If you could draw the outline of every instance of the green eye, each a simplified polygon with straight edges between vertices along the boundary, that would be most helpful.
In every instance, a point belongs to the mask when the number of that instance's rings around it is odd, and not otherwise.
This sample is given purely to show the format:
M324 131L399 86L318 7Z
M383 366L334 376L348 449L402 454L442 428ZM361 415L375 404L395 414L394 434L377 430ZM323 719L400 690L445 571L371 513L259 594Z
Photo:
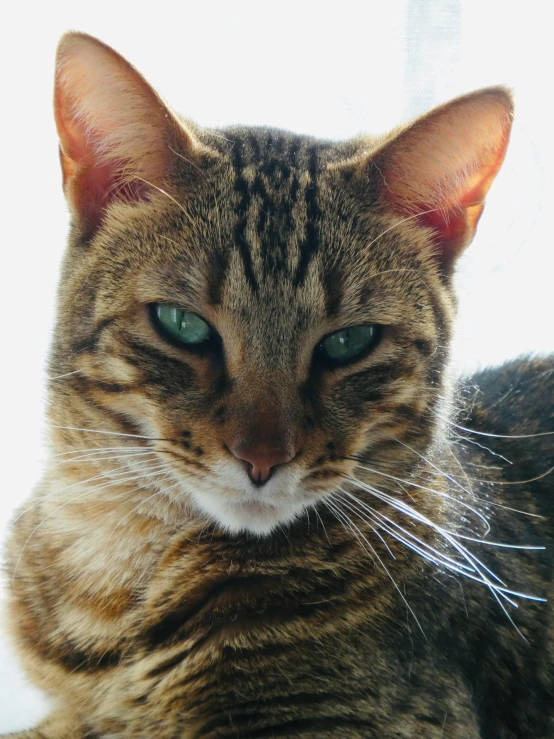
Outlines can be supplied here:
M336 363L345 363L361 355L374 341L377 334L376 327L372 325L363 325L342 329L328 336L320 345L321 350L326 357Z
M204 320L194 313L188 312L177 307L165 304L154 304L154 316L156 321L171 337L184 344L198 345L208 341L211 335L211 330L209 325Z

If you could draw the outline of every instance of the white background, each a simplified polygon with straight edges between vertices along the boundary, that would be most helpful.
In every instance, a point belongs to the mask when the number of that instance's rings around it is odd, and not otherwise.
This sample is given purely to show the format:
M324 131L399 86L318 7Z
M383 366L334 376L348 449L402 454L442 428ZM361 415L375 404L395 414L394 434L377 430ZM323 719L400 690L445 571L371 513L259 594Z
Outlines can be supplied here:
M175 109L207 126L240 123L267 124L322 136L342 138L362 132L379 133L447 98L488 84L507 84L515 90L517 110L512 143L504 168L491 192L479 232L460 269L460 320L455 356L458 367L465 371L527 352L554 351L552 284L554 264L551 213L553 197L554 155L551 118L552 37L547 2L512 3L463 0L344 2L328 6L321 2L165 2L96 2L10 3L0 23L2 243L0 304L2 355L0 364L2 485L0 496L0 532L14 511L40 475L45 358L51 329L58 268L67 229L67 212L61 190L56 139L51 110L53 62L57 38L67 29L84 30L112 45L137 66ZM0 732L32 725L44 711L44 702L25 681L9 654L9 644L0 638Z

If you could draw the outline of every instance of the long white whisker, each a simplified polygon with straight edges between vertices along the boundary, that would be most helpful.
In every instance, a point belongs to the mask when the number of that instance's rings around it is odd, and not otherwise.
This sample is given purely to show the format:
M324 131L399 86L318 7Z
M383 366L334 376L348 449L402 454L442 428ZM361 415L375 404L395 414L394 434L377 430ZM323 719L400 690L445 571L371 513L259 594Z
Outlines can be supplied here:
M56 429L77 431L89 433L103 434L107 435L123 437L136 438L145 439L151 441L160 441L164 440L151 437L141 435L116 432L106 430L90 429L75 427L56 425L50 424L50 427Z
M458 573L467 578L483 584L482 574L473 565L469 567L453 560L446 555L427 544L395 522L364 504L347 491L341 490L364 508L368 508L373 513L372 520L393 537L426 559L435 564L441 565L450 570ZM544 602L545 599L510 590L504 587L499 587L492 583L492 587L498 592L512 605L517 608L517 604L505 595L507 594L533 601ZM434 553L433 555L408 541L389 526L381 521L377 521L375 517L383 518L410 538L414 539L422 546ZM470 573L478 573L479 577Z
M145 451L141 452L135 452L124 454L119 453L108 455L104 452L102 456L95 456L87 455L69 459L62 460L50 465L51 468L59 467L64 465L73 464L77 462L85 462L96 463L106 461L111 461L126 460L138 458L143 458L146 456L157 456L157 453L153 451Z
M84 454L89 452L92 453L110 451L143 451L150 448L146 445L139 445L135 446L128 445L124 446L89 447L78 449L73 449L51 455L52 458L57 458L67 456L74 454Z
M383 236L392 230L396 228L404 223L420 217L427 214L440 211L440 208L435 208L419 212L406 217L399 220L379 234L376 238L369 242L367 246L369 247L376 243Z
M480 443L475 440L469 439L463 436L455 435L455 439L460 439L477 446L482 449L488 452L493 456L500 458L508 464L512 465L513 464L509 459L502 455L492 450L488 447Z
M465 559L470 558L475 559L479 566L484 568L488 573L492 577L505 586L504 582L468 551L458 542L452 540L452 538L444 529L408 504L373 488L362 481L356 479L355 482L360 485L365 489L400 512L404 513L413 519L430 527L442 536L454 546Z
M322 518L317 509L315 503L312 507L316 515L316 516L321 524L326 537L327 541L332 548L332 546L327 531Z
M501 579L471 552L464 547L454 536L424 515L407 504L375 489L358 480L352 480L359 485L400 512L436 531L446 541L466 560L473 570L479 574L480 581L487 586L489 590L494 591L500 595L513 606L517 608L517 604L508 597L510 595L524 599L540 602L544 602L544 598L530 595L509 589ZM497 581L500 585L490 581L487 575ZM472 579L469 572L466 576Z
M123 468L120 464L121 473L114 470L107 470L97 475L95 475L84 480L80 480L60 489L56 489L50 493L36 498L15 517L13 523L17 522L21 517L37 506L53 497L58 497L62 494L66 493L74 488L78 488L93 482L100 480L110 480L107 484L102 483L91 488L87 488L87 493L89 493L110 485L125 482L119 478L126 475L140 473L140 476L144 476L144 473L149 471L149 467L144 468L138 465L136 470L131 470L128 468Z
M45 378L49 381L53 381L65 378L69 376L77 374L82 372L83 371L78 369L78 370L71 371L64 374L52 377Z
M402 440L393 437L393 441L394 441L400 444L418 456L423 461L435 470L443 477L451 482L464 492L472 497L474 497L473 491L467 489L454 478L444 472L430 460Z
M454 427L463 431L466 433L470 433L485 437L507 439L528 439L554 435L554 431L540 432L532 434L505 435L479 431L462 426L441 415L436 411L431 408L430 409L437 417L453 426Z
M370 555L370 557L375 557L393 584L414 619L424 638L426 638L425 633L417 617L386 566L375 550L358 528L352 522L348 516L336 506L335 506L328 497L324 502L339 521L339 516L346 518L347 525L358 540L364 549L365 548L356 534L356 530L368 549L366 550Z
M342 492L357 504L367 514L371 516L375 523L383 527L389 533L397 538L395 528L403 532L402 541L412 548L412 543L405 540L404 535L417 542L417 551L425 557L429 556L436 564L442 564L446 566L452 565L462 571L474 571L474 568L456 561L446 555L425 542L411 532L405 529L399 524L357 498L348 491L341 488Z
M143 500L139 501L139 503L118 522L114 528L107 541L108 544L117 528L119 528L126 519L130 517L133 513L137 511L140 507L153 498L159 496L163 497L165 495L171 490L179 486L180 483L175 483L175 484L170 486L170 487L160 491L157 491Z
M164 195L169 199L183 212L186 217L194 227L195 223L194 220L186 210L182 204L178 202L175 198L166 191L158 186L147 180L138 176L136 176L133 178L143 182Z
M467 503L456 498L442 491L436 490L427 486L423 486L417 483L382 472L358 463L359 468L378 475L416 488L451 501L467 509L480 519L481 519L485 526L486 534L490 531L490 525L486 517L479 511Z
M385 540L381 535L378 530L373 527L372 522L378 525L378 521L370 517L370 519L361 519L366 521L375 535L379 538L385 548L388 552L392 559L397 560L394 554ZM336 496L342 503L345 506L352 512L361 517L359 512L356 507L349 502L345 500L340 496ZM341 492L347 492L341 488Z

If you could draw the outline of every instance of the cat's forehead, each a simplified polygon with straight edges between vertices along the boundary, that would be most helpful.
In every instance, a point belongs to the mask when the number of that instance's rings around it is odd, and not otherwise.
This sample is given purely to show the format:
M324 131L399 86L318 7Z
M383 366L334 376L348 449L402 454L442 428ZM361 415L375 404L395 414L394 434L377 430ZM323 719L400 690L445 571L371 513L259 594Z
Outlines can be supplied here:
M352 148L352 141L342 144L275 128L251 126L233 126L214 132L204 132L210 139L210 145L231 156L235 169L239 171L246 167L254 167L268 177L282 174L287 175L304 170L315 174L331 160L343 157L346 150Z
M219 145L225 156L224 175L215 186L219 194L212 199L203 199L210 211L206 219L218 228L207 246L210 252L209 293L216 301L223 296L236 307L251 302L250 297L263 298L264 303L292 300L305 306L307 313L330 300L323 292L338 288L339 263L347 260L359 236L356 219L345 212L347 197L333 180L337 179L331 170L333 163L346 159L355 148L352 142L342 145L273 129L239 128L225 131Z

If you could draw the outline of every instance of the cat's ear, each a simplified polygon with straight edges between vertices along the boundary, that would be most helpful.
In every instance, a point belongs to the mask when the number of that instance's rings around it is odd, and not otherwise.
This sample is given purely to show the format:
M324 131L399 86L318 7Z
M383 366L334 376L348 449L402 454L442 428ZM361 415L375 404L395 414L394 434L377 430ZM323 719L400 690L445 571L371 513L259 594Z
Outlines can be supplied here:
M484 206L484 199L504 159L508 143L513 113L511 94L504 88L488 88L461 97L433 110L396 134L377 151L371 154L364 164L365 174L377 183L379 201L386 207L407 218L414 216L435 231L438 255L448 273L456 258L471 241Z
M177 150L193 160L200 147L192 133L173 115L154 90L131 65L111 48L94 38L80 33L68 33L62 37L57 51L54 102L56 123L60 142L60 151L64 188L72 213L84 230L91 234L98 228L108 205L117 198L129 201L141 199L153 188L161 186Z

